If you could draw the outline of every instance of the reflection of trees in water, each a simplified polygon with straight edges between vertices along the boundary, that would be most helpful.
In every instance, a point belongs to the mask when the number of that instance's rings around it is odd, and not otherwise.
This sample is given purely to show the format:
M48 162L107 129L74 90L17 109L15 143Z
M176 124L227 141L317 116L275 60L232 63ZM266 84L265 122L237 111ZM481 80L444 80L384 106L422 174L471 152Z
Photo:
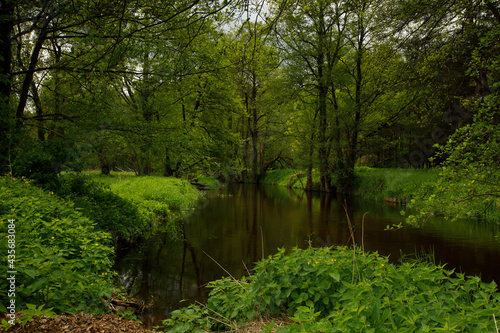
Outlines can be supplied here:
M191 217L189 223L185 223L184 240L174 242L164 235L144 243L137 255L137 248L127 261L120 262L122 279L135 296L148 300L153 294L157 302L156 307L171 310L196 301L205 301L208 292L203 285L226 274L202 252L207 252L235 277L239 278L246 273L243 262L249 268L264 255L273 255L279 247L307 246L307 240L311 239L313 246L347 245L350 235L342 200L332 195L326 195L316 192L307 192L275 187L256 187L252 185L240 185L226 188L212 198L204 208ZM370 211L365 220L365 248L369 251L377 250L383 255L391 255L391 259L397 261L400 249L407 253L415 252L415 244L428 248L434 244L436 256L454 267L460 266L469 273L484 269L484 262L497 262L499 247L490 243L491 249L472 249L466 245L481 234L481 239L473 240L487 242L498 233L498 229L477 225L454 223L452 231L446 221L436 226L436 230L416 230L384 231L386 225L400 222L399 210L381 203L361 202L354 199L346 201L348 213L355 227L356 243L361 243L361 224L363 213ZM449 243L449 237L453 232L468 238L463 247ZM483 277L489 278L494 273L483 271ZM188 301L180 303L183 298Z
M188 240L180 241L172 241L168 235L163 235L150 242L146 241L139 246L132 249L122 257L117 260L119 265L117 269L120 280L119 284L126 288L127 294L136 299L147 301L154 301L154 307L163 308L177 308L182 299L206 299L206 294L202 287L203 283L200 274L200 269L195 250Z
M188 241L188 240L184 238L183 243L184 244L183 249L182 261L181 268L181 272L179 280L179 288L180 298L184 298L183 289L183 282L185 270L186 262L186 252L189 251L191 258L194 270L196 281L196 285L199 292L197 296L201 296L202 287L202 283L200 274L200 270L197 259L195 250L192 245ZM183 234L185 235L185 230L183 230Z

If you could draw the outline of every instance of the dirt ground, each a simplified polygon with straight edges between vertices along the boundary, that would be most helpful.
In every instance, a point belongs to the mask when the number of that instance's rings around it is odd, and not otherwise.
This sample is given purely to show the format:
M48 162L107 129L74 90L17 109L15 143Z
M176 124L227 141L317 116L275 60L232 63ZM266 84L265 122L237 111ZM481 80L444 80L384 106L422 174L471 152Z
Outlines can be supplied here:
M126 321L111 315L104 315L96 316L89 314L78 314L76 315L56 315L54 319L47 317L42 317L38 322L35 320L29 322L23 327L19 324L11 328L6 332L13 333L86 333L131 333L135 332L146 333L152 333L156 331L146 329L141 325L133 321ZM4 332L4 328L0 328L0 332Z
M123 320L115 316L109 315L103 315L97 316L89 314L77 314L75 315L56 315L54 319L44 316L38 321L34 320L28 323L23 327L19 324L13 327L9 328L8 333L133 333L137 332L142 333L158 333L158 331L150 330L136 322ZM250 322L227 332L242 333L257 333L263 331L263 325L269 325L270 319L258 320ZM291 324L291 320L285 320L275 319L275 324L272 332L275 332L279 326L284 326L287 324ZM0 328L0 332L5 332L3 328ZM3 315L0 319L7 319Z

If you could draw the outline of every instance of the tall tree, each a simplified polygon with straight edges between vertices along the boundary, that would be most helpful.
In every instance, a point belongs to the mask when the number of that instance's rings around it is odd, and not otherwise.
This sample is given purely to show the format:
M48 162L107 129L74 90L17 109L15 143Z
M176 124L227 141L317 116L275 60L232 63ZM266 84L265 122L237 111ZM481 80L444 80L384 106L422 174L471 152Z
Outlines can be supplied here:
M335 176L336 191L350 193L354 182L354 166L360 151L369 132L376 132L383 128L383 124L398 119L407 109L401 98L402 82L405 70L401 56L397 51L391 50L389 44L381 36L382 27L378 21L379 5L373 1L344 1L321 0L313 2L294 1L285 7L276 7L275 12L279 13L282 21L277 23L276 31L288 56L287 63L300 70L291 72L303 77L296 80L300 85L299 89L308 90L316 95L316 111L312 119L317 120L310 137L315 139L314 148L317 152L317 162L320 175L320 188L325 191L332 191L334 186L331 176ZM380 100L391 105L380 112ZM403 72L399 73L383 63L394 65ZM308 173L313 169L309 162Z
M270 44L271 40L264 30L262 24L253 24L246 21L237 32L235 38L235 78L244 108L241 121L241 131L242 137L245 142L243 149L245 167L250 173L252 182L257 183L271 164L281 158L281 151L275 151L273 156L268 156L272 148L269 144L269 140L273 135L273 131L281 123L277 121L271 126L272 119L277 120L276 116L280 109L280 96L283 101L284 95L280 95L279 87L280 83L279 58L276 49Z

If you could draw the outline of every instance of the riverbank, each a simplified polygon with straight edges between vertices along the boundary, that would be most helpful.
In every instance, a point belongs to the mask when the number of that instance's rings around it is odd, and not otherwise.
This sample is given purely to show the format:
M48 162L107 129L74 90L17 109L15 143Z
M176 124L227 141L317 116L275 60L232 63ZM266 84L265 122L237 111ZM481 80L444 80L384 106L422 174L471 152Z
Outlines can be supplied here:
M201 194L188 182L180 179L160 177L137 177L121 174L109 176L67 174L62 177L58 189L53 191L43 190L35 186L33 181L24 178L18 179L7 177L0 177L0 219L2 227L0 231L0 248L7 249L15 244L15 258L6 251L1 255L3 262L12 262L11 271L16 271L15 283L7 279L7 271L0 272L0 289L7 290L15 284L15 311L28 314L33 318L46 314L83 312L98 315L110 312L105 300L118 291L112 282L115 274L112 270L115 247L120 240L127 242L143 238L150 232L170 230L175 237L180 231L178 220L193 210ZM5 294L0 297L0 311L6 313L12 297ZM29 304L35 305L34 310L27 310ZM8 322L4 321L0 327L8 327Z
M413 169L383 168L357 167L355 170L357 178L355 186L354 195L362 198L388 202L406 204L412 199L421 194L427 186L436 182L439 176L439 171L436 169Z
M387 258L374 253L364 252L359 248L338 247L334 248L310 248L302 250L296 248L287 254L283 248L277 254L258 262L251 275L240 280L225 278L210 283L212 291L206 305L193 305L172 312L172 318L163 321L163 331L203 331L236 330L250 322L254 323L268 319L260 327L261 331L270 332L278 327L278 321L271 318L288 319L280 322L278 332L290 332L415 331L422 332L442 330L450 330L463 332L486 331L494 332L497 326L498 307L500 303L500 294L495 283L484 283L477 277L464 277L433 263L432 257L407 258L398 264L390 264Z
M118 173L113 173L107 176L97 173L87 173L87 175L92 181L102 183L106 185L112 193L129 202L136 208L139 214L139 221L135 220L135 225L140 224L142 227L138 236L143 237L151 233L155 233L159 231L166 231L170 233L172 237L181 237L179 221L184 217L190 214L194 209L196 204L203 194L199 191L187 181L182 179L172 177L150 176L136 176L132 174Z
M381 201L385 201L397 203L407 203L427 184L431 184L437 180L439 176L439 172L434 169L398 169L380 168L356 167L355 172L357 178L353 195L361 198ZM301 189L305 188L305 174L304 170L290 169L268 171L262 182L265 184L270 184L287 187ZM313 172L313 183L319 183L319 172Z

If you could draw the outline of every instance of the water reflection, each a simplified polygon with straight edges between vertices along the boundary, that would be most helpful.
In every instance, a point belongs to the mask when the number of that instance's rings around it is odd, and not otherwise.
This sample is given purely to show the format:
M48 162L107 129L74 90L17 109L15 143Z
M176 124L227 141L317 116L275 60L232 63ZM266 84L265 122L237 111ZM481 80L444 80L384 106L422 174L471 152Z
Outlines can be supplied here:
M156 325L174 309L197 301L204 302L207 297L206 283L230 274L237 278L244 276L255 262L264 257L275 253L278 248L306 247L310 244L314 246L326 246L349 243L350 234L343 204L331 196L272 186L230 185L223 189L209 194L198 210L185 221L184 228L185 240L171 241L166 234L157 235L140 246L120 256L116 264L122 284L127 287L130 294L140 299L153 300L154 304L143 319L151 326ZM365 249L387 255L394 261L398 260L400 252L413 253L417 250L434 250L437 261L447 264L447 268L456 268L468 274L481 274L484 280L500 280L500 268L497 264L500 258L499 226L470 222L451 222L440 219L433 220L422 229L384 230L386 226L401 222L400 208L383 203L357 200L345 203L355 230L356 243L361 244L362 236ZM361 222L367 211L363 226Z

